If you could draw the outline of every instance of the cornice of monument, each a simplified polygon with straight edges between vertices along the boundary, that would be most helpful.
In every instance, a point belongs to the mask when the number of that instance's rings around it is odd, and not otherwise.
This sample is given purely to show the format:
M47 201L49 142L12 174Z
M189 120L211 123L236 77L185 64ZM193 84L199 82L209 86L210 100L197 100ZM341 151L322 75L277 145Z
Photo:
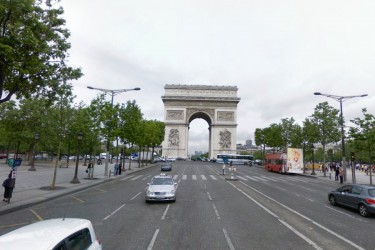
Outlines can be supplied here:
M165 89L178 89L197 90L215 90L238 91L238 90L237 86L228 86L210 85L196 85L178 84L166 84L164 88Z

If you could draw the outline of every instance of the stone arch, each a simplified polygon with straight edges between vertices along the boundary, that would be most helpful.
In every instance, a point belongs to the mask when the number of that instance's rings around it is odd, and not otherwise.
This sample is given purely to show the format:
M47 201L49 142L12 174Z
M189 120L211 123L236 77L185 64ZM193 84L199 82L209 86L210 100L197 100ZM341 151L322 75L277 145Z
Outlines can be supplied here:
M188 147L189 125L194 119L200 118L205 120L209 126L209 158L216 158L216 155L222 153L236 153L237 105L241 99L237 97L237 92L238 88L234 86L189 85L165 85L165 94L162 98L165 112L164 119L166 127L165 138L162 145L163 151L163 156L174 157L188 157Z

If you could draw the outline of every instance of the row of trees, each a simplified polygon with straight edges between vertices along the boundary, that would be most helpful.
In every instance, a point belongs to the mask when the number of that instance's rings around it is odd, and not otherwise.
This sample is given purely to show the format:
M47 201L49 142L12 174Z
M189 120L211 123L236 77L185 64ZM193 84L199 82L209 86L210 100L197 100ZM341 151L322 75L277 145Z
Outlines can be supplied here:
M0 106L0 147L3 152L14 151L27 152L30 157L36 142L38 151L45 151L52 155L75 153L77 148L77 134L82 131L84 135L82 142L82 152L90 155L97 154L102 151L103 143L109 140L114 155L118 155L121 150L112 143L116 141L116 146L126 145L150 148L160 145L164 137L164 123L156 120L144 120L140 109L135 101L129 101L125 104L117 104L112 106L110 102L105 101L105 95L100 95L87 106L83 103L73 106L70 105L71 96L64 98L57 102L51 103L47 98L29 99L21 100L18 105L14 101L10 101ZM38 141L34 138L36 133L39 134L40 139Z
M326 150L327 145L332 145L341 146L341 137L342 139L341 127L342 125L347 129L344 129L346 159L350 159L354 156L356 161L364 163L372 163L374 159L375 135L375 116L367 112L367 109L362 109L362 116L351 120L349 125L341 124L341 118L338 110L328 105L328 102L321 102L315 108L313 114L304 120L302 126L296 123L293 117L281 119L281 123L274 123L263 129L259 128L255 129L255 141L256 145L261 146L263 155L267 148L275 151L282 150L289 147L303 148L305 157L305 161L311 161L314 156L317 161L334 161L339 162L342 158L342 150L335 151L331 148ZM316 144L320 144L321 148L315 149Z
M62 16L64 12L63 8L57 4L60 0L22 0L18 1L0 1L0 150L5 151L13 150L31 153L36 143L38 151L46 151L53 155L67 154L75 150L78 131L84 133L83 146L83 152L90 154L99 152L103 141L116 142L143 147L153 147L160 144L164 137L164 124L157 121L148 121L144 119L140 110L135 101L113 106L101 95L88 106L82 103L73 106L74 98L70 81L79 79L83 74L79 68L74 68L67 65L68 51L71 47L68 41L70 33ZM39 134L40 140L36 140L35 133Z

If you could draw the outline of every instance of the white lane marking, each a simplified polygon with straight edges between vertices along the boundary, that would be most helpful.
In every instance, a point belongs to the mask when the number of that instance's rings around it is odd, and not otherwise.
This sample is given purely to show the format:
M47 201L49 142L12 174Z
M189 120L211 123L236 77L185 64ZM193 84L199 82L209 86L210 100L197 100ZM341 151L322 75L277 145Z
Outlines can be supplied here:
M202 180L206 180L208 179L204 176L206 175L201 175Z
M156 229L156 230L148 247L147 250L152 250L153 247L156 240L158 234L160 230L158 229Z
M208 197L211 202L212 200L212 198L209 192L207 192Z
M198 180L197 179L196 175L192 175L192 179L194 180Z
M356 217L341 211L337 209L331 208L333 207L326 206L325 207L334 211L342 214L354 219L358 220L362 222L367 223L367 221L357 218Z
M251 180L256 181L260 181L256 179L247 175L245 175L245 177Z
M139 193L132 197L130 200L132 200L139 196L142 192L139 192Z
M251 189L267 198L283 207L288 210L292 212L319 227L331 234L342 240L356 248L357 249L364 250L366 250L348 239L344 237L329 229L313 220L293 209L281 203L267 195L245 183L241 181L240 180L241 183ZM232 183L228 183L234 186L236 188Z
M209 175L213 180L217 180L217 178L213 175Z
M216 204L213 204L213 208L215 212L217 219L219 219L220 221L221 218L219 213L215 205Z
M140 178L144 175L140 175L138 176L137 176L131 179L131 180L135 180Z
M278 181L280 180L276 180L272 178L267 177L262 175L261 178L263 178L267 180L274 181Z
M133 177L133 175L129 176L128 176L120 180L125 180L129 179Z
M226 230L226 229L223 228L223 232L228 244L230 250L235 250L234 246L230 238L229 239L229 235Z
M187 179L187 175L183 175L182 179L185 180Z
M165 220L166 215L168 211L170 205L167 205L167 206L161 218L161 220Z
M179 175L174 175L173 179L176 180L177 180L178 176Z
M109 218L121 209L123 208L121 207L123 207L127 204L124 204L110 214L103 219L103 220L107 220Z
M267 180L257 176L252 177L262 181L267 182L269 181Z
M295 233L310 244L312 246L316 249L319 250L323 250L323 249L319 247L319 246L302 234L300 233L290 225L286 222L281 220L277 215L267 208L253 198L241 189L235 186L234 184L230 183L229 184L231 185L240 192L255 203L256 204L262 208L267 212L277 219L279 221L285 226ZM248 185L247 185L241 181L241 183L245 184L245 186L248 186L249 188L253 188Z
M237 175L236 177L239 179L246 181L247 181L247 179L241 176Z
M151 175L147 175L149 176L145 176L144 178L141 179L144 180L145 180L151 177Z

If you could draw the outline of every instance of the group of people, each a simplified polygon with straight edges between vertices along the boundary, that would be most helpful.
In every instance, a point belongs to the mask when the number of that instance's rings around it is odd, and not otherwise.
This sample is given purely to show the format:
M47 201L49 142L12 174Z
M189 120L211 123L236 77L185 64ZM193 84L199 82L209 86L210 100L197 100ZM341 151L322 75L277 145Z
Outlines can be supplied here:
M344 176L345 175L344 168L338 164L336 164L335 168L334 172L335 170L335 181L338 181L340 178L340 183L343 184Z

